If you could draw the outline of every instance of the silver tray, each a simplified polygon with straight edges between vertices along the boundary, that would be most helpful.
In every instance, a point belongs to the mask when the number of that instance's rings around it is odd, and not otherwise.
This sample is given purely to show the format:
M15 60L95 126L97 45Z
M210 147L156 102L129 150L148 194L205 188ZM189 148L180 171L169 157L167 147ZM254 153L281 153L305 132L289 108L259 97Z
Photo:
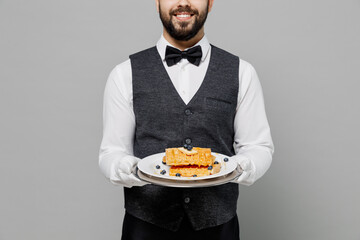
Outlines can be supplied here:
M234 171L226 175L214 178L208 179L197 180L183 181L167 179L160 178L146 174L141 171L136 167L135 175L140 179L143 181L153 184L163 186L171 187L186 188L205 187L209 187L224 184L229 182L240 176L242 174L242 170L239 165Z

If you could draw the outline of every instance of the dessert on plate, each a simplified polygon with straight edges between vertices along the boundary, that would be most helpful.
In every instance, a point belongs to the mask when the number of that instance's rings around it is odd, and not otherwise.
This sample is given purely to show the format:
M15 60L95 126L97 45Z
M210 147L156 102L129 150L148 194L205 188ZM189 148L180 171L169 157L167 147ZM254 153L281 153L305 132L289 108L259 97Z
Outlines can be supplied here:
M215 161L216 157L211 154L211 149L207 148L193 147L189 146L186 148L182 147L174 148L167 148L165 151L165 155L163 158L163 163L170 166L169 174L170 176L185 177L198 177L211 175L215 174L219 172L221 167L219 162Z

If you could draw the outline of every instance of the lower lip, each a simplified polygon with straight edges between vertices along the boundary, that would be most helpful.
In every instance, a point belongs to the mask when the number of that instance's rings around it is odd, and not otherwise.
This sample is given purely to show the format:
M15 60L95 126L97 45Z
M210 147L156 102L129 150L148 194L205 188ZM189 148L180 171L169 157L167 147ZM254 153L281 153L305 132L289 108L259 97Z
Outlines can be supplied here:
M192 16L184 18L175 16L176 18L177 19L181 21L185 21L191 19Z

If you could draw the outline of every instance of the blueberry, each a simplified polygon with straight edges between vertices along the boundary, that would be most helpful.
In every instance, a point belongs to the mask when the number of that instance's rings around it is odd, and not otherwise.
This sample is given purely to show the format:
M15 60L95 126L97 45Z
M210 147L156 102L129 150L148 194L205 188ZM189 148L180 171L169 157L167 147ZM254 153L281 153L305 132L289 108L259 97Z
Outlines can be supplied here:
M180 173L176 173L176 176L179 177L182 175Z
M215 161L214 164L219 164L219 162L217 161Z
M196 173L195 175L194 173L193 177L197 177Z
M163 169L160 173L163 175L166 173L165 169L164 171Z
M209 166L208 169L208 170L212 170L213 168L213 166Z
M186 150L188 148L188 144L184 144L183 148L184 147Z
M162 163L166 165L166 162L162 161Z
M194 146L189 145L188 144L187 150L191 151L193 147Z
M158 165L156 165L156 169L160 169L160 166Z
M229 159L228 158L224 158L224 162L228 162Z

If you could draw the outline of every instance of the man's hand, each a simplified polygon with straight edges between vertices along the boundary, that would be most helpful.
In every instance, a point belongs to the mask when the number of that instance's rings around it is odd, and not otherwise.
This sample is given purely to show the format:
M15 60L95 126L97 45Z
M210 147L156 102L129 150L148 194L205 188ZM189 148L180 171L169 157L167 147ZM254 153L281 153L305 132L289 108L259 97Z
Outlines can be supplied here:
M231 159L229 160L236 161L243 171L241 175L233 180L231 182L240 184L248 186L252 185L254 182L253 175L255 171L254 166L248 158L244 156L239 155L235 155L229 158Z
M125 186L126 187L130 188L134 186L143 186L150 183L143 181L142 180L135 176L135 173L137 164L140 160L141 159L134 156L127 156L124 158L120 160L115 167L115 172L118 178L115 182L117 184L121 184Z

